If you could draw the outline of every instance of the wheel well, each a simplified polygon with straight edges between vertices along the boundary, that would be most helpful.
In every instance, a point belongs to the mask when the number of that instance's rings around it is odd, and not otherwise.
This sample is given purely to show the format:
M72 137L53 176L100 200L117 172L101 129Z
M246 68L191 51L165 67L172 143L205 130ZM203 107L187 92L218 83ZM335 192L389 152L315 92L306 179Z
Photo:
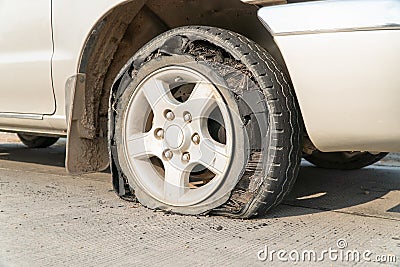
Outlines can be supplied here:
M163 32L176 27L190 25L203 25L223 28L240 33L255 41L269 51L284 68L285 66L282 57L270 34L257 19L257 6L245 4L238 0L192 0L188 1L174 0L166 0L161 2L156 0L130 1L115 7L106 14L94 27L86 43L82 53L78 72L86 74L86 85L84 109L81 120L85 126L86 138L106 137L107 128L107 119L109 104L109 95L112 84L119 71L134 53L146 43Z

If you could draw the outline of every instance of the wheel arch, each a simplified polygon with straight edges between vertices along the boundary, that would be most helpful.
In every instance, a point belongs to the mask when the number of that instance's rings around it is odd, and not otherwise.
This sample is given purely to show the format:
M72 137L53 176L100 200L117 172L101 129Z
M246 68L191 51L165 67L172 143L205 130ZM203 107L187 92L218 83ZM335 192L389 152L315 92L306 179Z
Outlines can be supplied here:
M81 77L77 83L84 78L84 83L74 87L81 87L81 98L76 92L70 107L71 118L80 117L76 120L78 127L71 127L71 122L69 122L68 132L69 142L67 150L67 170L72 173L78 173L96 171L106 168L106 161L108 164L108 154L104 155L107 135L108 120L109 98L111 87L120 70L129 59L133 55L146 43L158 35L170 29L182 26L193 25L203 25L223 28L240 33L253 40L269 51L286 70L285 64L281 54L271 35L259 21L257 17L258 6L246 4L238 0L192 0L184 3L178 0L166 0L161 3L155 0L142 1L127 1L112 8L93 27L82 49L77 71ZM85 156L90 157L86 161ZM86 153L87 149L91 153Z

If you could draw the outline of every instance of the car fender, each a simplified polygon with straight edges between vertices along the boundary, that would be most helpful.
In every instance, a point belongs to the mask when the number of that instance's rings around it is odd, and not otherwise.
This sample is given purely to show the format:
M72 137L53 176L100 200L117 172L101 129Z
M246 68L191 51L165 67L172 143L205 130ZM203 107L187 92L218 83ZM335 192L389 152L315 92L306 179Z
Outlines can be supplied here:
M400 110L398 103L400 96L400 76L398 70L400 39L400 0L347 0L345 1L318 1L261 8L258 13L259 18L272 35L283 57L291 78L299 103L308 135L318 149L325 152L334 151L380 151L391 152L400 151L400 121L398 117Z

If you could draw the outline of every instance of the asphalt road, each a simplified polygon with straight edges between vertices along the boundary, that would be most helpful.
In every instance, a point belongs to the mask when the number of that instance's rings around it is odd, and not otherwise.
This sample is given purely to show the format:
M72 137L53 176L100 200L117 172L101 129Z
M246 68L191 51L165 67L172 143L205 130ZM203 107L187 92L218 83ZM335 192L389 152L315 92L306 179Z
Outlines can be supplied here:
M295 188L288 199L265 217L251 220L234 220L221 217L205 216L196 217L167 214L151 211L137 204L123 201L113 193L109 173L102 173L79 176L68 176L64 169L65 140L48 149L28 149L18 143L13 136L3 134L0 138L3 142L0 146L0 266L178 266L182 265L243 266L291 265L295 263L299 266L344 266L348 265L385 266L400 266L400 176L399 157L394 155L374 166L357 171L327 171L303 163ZM377 264L377 260L386 261L385 265ZM360 263L356 260L360 254Z

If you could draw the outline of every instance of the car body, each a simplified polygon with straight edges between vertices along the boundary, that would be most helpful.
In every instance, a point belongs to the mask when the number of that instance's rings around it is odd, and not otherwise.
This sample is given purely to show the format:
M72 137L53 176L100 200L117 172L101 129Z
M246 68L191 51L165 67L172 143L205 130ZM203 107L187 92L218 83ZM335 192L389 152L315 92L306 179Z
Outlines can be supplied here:
M122 196L126 196L130 186L122 177L113 148L113 102L128 70L135 61L132 56L139 51L145 51L146 43L168 30L187 25L202 25L223 28L246 36L268 52L281 67L276 68L285 75L283 79L291 86L299 107L295 109L305 126L303 152L311 154L315 151L324 152L359 151L377 155L381 152L400 152L400 104L400 77L397 64L400 60L400 0L301 1L278 1L274 0L254 1L225 0L221 1L135 0L62 1L42 0L34 1L23 0L15 1L7 0L0 3L0 80L2 84L0 91L0 130L24 134L51 137L68 137L66 167L71 174L104 170L111 164L114 188ZM206 212L210 209L191 211L177 209L183 213ZM219 206L227 201L227 197L220 201ZM301 123L294 128L301 129Z
M397 115L400 111L398 103L400 78L396 66L400 59L397 49L400 45L400 1L328 1L324 3L318 2L268 8L260 11L260 17L264 18L284 58L294 85L308 133L315 145L322 151L362 150L367 151L399 151L400 122ZM282 18L293 18L289 21Z

